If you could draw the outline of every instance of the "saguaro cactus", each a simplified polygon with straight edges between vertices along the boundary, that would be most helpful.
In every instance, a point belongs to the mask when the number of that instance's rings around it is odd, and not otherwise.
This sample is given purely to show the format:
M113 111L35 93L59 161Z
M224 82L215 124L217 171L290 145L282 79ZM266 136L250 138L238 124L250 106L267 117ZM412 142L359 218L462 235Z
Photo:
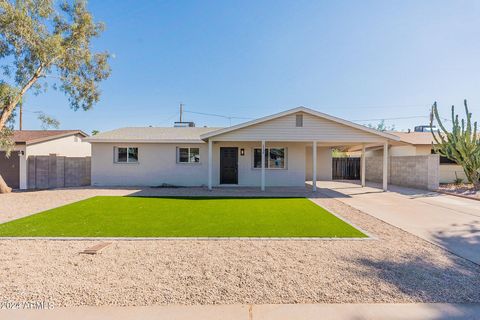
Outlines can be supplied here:
M461 165L469 182L473 184L476 190L480 190L480 138L477 132L477 122L471 123L472 114L468 111L467 100L464 100L466 119L459 120L458 114L455 114L455 109L453 105L451 110L452 124L452 128L451 133L446 129L442 122L438 112L437 103L435 102L432 107L431 128L433 129L434 119L438 124L440 130L436 131L432 130L433 137L436 143L432 145L435 152Z

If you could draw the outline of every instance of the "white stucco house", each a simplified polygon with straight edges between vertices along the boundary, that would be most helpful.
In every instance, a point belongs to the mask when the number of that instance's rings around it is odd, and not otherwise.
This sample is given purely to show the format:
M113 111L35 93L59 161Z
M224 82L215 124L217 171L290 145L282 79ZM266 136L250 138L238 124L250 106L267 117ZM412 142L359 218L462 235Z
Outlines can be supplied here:
M304 186L306 180L328 180L332 178L332 148L342 146L382 144L384 157L383 166L387 168L388 156L388 144L399 141L398 137L389 133L381 132L304 107L299 107L282 112L226 128L188 127L175 127L163 128L159 127L123 128L99 134L86 139L92 146L91 180L93 186L158 186L164 184L180 186L205 186L209 188L224 186L241 186L258 187L263 190L270 186ZM387 189L387 174L383 175L383 188ZM366 163L362 160L362 171ZM314 191L317 184L313 183Z
M0 149L0 173L10 187L17 189L27 189L27 159L31 156L48 156L54 154L59 156L74 157L88 157L92 154L90 144L84 140L88 135L80 130L15 130L12 137L14 144L14 148L9 157L6 157L6 152Z

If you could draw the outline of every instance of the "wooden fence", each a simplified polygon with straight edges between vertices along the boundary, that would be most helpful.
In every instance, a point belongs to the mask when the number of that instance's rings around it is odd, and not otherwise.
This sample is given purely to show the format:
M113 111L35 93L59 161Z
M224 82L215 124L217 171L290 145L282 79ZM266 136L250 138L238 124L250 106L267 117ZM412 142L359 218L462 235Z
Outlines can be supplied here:
M332 158L332 178L335 180L360 180L360 158L356 157L351 158Z
M89 186L91 183L91 157L71 157L57 156L53 154L49 156L29 156L27 166L28 166L27 185L28 189L43 189L69 187Z

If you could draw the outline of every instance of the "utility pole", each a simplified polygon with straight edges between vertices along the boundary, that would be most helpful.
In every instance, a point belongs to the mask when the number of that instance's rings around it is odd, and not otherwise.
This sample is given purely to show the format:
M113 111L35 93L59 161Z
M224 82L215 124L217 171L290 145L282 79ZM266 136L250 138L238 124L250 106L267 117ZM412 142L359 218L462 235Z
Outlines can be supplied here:
M23 102L20 102L19 107L19 130L22 131L23 127Z
M183 107L184 106L183 103L180 103L180 122L182 122Z

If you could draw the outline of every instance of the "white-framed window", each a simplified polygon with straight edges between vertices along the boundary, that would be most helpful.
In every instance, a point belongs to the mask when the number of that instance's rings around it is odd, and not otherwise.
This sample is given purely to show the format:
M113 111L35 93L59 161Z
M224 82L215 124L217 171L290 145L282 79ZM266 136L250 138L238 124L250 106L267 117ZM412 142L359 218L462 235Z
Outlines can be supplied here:
M199 148L189 147L177 147L177 163L200 163L200 155Z
M115 147L114 150L114 158L116 163L138 163L138 147Z
M276 148L270 147L272 148L265 148L265 168L270 169L286 169L286 159L287 157L286 148L280 147L281 148ZM257 169L261 167L261 148L254 148L253 157L253 168Z

